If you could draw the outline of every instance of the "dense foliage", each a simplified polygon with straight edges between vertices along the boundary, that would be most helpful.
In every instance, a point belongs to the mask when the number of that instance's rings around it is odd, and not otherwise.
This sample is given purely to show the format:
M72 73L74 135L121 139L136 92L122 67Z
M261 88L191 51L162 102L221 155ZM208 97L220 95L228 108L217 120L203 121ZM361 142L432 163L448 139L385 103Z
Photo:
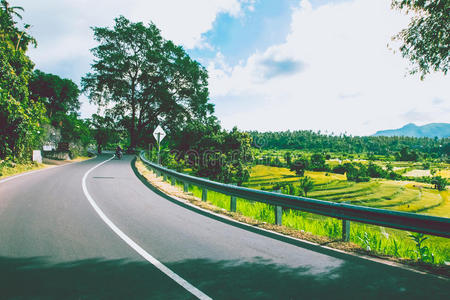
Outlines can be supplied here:
M58 126L58 123L63 119L66 114L75 113L80 109L80 105L79 96L80 92L78 87L72 80L60 78L59 76L45 73L39 70L35 70L29 82L29 86L30 96L33 100L42 102L45 106L47 111L47 115L53 126Z
M46 131L57 132L59 137L52 140L56 143L63 146L61 150L65 150L70 151L71 156L77 156L83 154L86 150L91 141L91 134L88 121L80 119L77 112L80 108L79 96L80 92L78 87L72 80L63 78L53 74L48 74L39 70L35 70L29 82L30 97L36 102L40 102L45 106L47 118L49 119L49 126L45 126ZM43 142L47 144L52 137L47 133Z
M445 75L449 69L450 49L450 1L446 0L392 0L392 7L415 13L408 27L400 32L395 38L402 41L403 45L400 48L402 55L410 60L415 65L410 73L420 73L422 78L431 71L442 71Z
M446 186L448 185L448 179L440 176L436 176L431 179L431 183L435 185L435 188L439 190L439 191L443 191L446 190Z
M328 135L316 132L302 130L304 131L262 132L264 133L253 131L249 132L253 139L253 145L261 149L294 149L315 152L348 153L363 153L381 155L394 155L404 149L409 149L411 155L413 151L427 157L438 158L450 155L450 138L435 139L427 138L399 137L369 136Z
M252 161L251 148L251 138L247 133L241 132L235 128L229 132L222 129L215 119L211 118L208 123L194 122L189 123L186 127L173 138L170 147L178 162L182 162L188 167L192 169L195 175L226 183L232 183L241 184L249 179L250 165Z
M35 101L29 97L28 82L32 74L33 63L25 53L30 45L36 45L35 41L25 30L30 27L26 24L23 30L19 29L14 17L21 19L19 12L20 7L12 7L4 0L2 0L0 10L0 51L1 55L0 60L0 159L26 160L30 159L32 147L39 143L43 131L41 127L42 123L45 122L45 109L43 104Z
M152 135L153 130L159 125L163 125L166 130L172 133L183 127L192 120L205 120L213 111L213 105L208 103L207 72L200 64L190 58L184 50L170 41L163 39L158 28L152 22L147 26L140 22L135 24L122 16L115 19L115 24L113 28L99 27L93 28L95 39L100 45L91 50L96 59L92 66L93 72L86 75L82 80L83 91L87 93L91 101L101 106L109 106L109 111L113 116L121 119L123 124L129 131L130 147L142 146L153 140Z
M90 120L90 126L92 135L95 140L97 147L97 152L101 155L103 149L107 147L110 143L114 143L119 144L120 140L120 134L121 132L115 123L115 121L110 115L102 116L97 114L93 114Z

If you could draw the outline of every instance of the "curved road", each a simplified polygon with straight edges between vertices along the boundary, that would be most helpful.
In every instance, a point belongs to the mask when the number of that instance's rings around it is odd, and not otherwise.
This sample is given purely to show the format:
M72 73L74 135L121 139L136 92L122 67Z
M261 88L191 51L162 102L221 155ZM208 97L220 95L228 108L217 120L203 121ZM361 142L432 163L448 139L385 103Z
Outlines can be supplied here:
M91 160L42 171L0 183L0 299L195 299L190 286L202 295L217 299L444 299L450 294L449 281L329 251L313 251L315 247L300 247L254 233L202 215L174 203L148 189L134 174L130 164L132 157L127 155L121 160L114 159L92 169L112 156L103 155ZM188 288L179 284L142 256L111 228L111 224L155 260L185 282ZM87 192L99 211L94 210L82 186L82 180L85 175ZM98 211L111 222L107 224Z

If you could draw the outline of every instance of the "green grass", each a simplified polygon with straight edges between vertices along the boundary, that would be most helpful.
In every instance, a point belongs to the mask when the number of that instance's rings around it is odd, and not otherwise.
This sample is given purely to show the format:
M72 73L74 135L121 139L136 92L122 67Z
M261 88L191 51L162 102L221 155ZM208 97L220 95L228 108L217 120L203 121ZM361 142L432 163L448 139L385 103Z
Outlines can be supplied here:
M363 205L380 208L400 209L404 211L413 211L422 209L425 213L429 211L438 213L442 215L448 214L450 207L446 192L440 193L427 189L421 189L403 184L395 184L381 180L372 182L360 183L346 182L344 175L332 174L327 175L322 172L308 172L308 176L313 177L318 184L315 193L323 199L327 196L335 201L347 201L354 204ZM351 222L350 241L362 247L375 253L402 258L417 260L418 256L415 244L409 236L410 232L355 222ZM292 229L301 230L316 235L328 237L338 241L342 235L342 220L290 209L283 209L282 225ZM275 182L283 182L298 178L287 169L263 166L255 166L252 171L250 181L244 185L254 188L267 188L273 186ZM273 205L237 198L237 211L243 215L263 222L274 223L275 217ZM450 239L430 236L425 243L432 254L434 264L442 264L450 262ZM230 209L230 196L212 191L208 191L207 201L216 206L228 210ZM191 185L189 190L194 196L201 198L203 189ZM183 189L182 184L177 184L178 188ZM445 213L439 210L445 207Z
M417 259L417 255L414 242L408 236L408 232L377 226L364 224L355 222L351 222L351 228L350 241L366 249L376 253L415 260ZM307 232L315 235L324 236L337 240L341 239L342 233L342 221L337 219L289 209L283 210L282 223L286 227ZM237 211L243 215L263 222L274 223L275 219L274 206L267 204L237 198ZM450 261L450 240L443 238L430 236L425 244L430 250L434 257L434 264L442 264ZM226 195L208 190L208 202L218 207L229 210L230 206L230 197ZM189 190L196 196L201 198L201 189L193 185Z
M45 165L33 162L20 164L15 164L3 162L4 163L0 163L0 179L18 174L29 171L34 170L40 169L45 167Z
M379 208L422 213L433 212L433 215L450 217L450 202L447 197L447 192L438 192L434 190L424 188L420 189L409 184L380 180L374 180L364 183L355 183L346 181L344 175L332 174L327 174L323 172L306 172L308 176L312 177L316 184L315 190L309 193L308 197L339 202L344 201L353 204ZM351 229L351 241L365 248L369 247L374 252L405 258L416 259L417 255L414 242L408 236L408 232L399 230L352 222ZM305 231L314 234L339 239L342 233L341 221L336 219L292 210L285 210L283 214L283 225L292 228ZM299 179L289 169L265 166L255 166L252 170L251 177L246 186L254 188L264 188L269 189L274 183L287 182L295 182ZM450 261L450 239L430 236L426 243L426 245L434 255L435 263L439 264ZM273 208L265 208L269 210Z

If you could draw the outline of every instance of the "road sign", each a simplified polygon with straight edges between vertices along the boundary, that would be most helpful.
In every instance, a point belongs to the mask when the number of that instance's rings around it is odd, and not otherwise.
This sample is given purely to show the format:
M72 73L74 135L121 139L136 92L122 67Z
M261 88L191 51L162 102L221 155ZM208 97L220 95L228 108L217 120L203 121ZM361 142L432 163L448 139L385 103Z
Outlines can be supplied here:
M166 134L163 129L162 129L160 125L159 124L153 133L154 136L158 143L161 142L166 135Z
M153 134L157 142L158 148L158 164L161 164L160 149L160 143L162 140L166 135L166 134L163 129L162 129L160 125L158 125Z

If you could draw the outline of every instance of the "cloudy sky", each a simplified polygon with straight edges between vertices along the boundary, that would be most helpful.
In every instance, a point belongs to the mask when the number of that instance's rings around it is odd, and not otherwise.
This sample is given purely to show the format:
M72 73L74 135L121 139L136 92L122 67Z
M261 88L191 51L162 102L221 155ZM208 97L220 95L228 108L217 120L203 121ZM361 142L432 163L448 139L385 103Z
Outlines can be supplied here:
M93 58L88 49L97 46L93 40L91 26L112 26L114 17L122 15L134 21L153 22L161 29L164 37L182 45L190 55L208 68L211 100L216 106L216 114L225 128L236 126L244 130L254 129L264 131L308 129L331 133L345 132L356 135L368 135L382 129L397 128L411 122L420 125L433 122L450 122L450 79L440 74L428 75L424 81L407 74L408 62L394 51L397 46L390 38L410 22L407 16L390 8L390 0L155 0L76 0L17 0L10 3L24 7L24 21L32 25L31 33L38 40L38 47L29 52L37 68L73 80L79 84L80 78L88 72ZM83 96L82 117L88 117L96 110Z

